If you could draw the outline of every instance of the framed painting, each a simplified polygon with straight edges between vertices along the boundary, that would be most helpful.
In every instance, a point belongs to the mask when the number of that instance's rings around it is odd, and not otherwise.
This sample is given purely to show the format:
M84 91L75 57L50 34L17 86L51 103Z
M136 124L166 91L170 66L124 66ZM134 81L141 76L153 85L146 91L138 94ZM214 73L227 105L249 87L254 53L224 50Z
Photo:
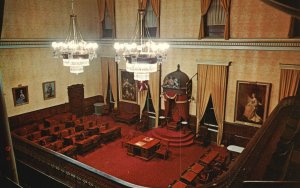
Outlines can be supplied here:
M25 105L23 104L28 104L29 102L28 90L28 86L18 86L20 87L12 88L12 89L14 104L16 106Z
M125 71L126 70L120 70L119 73L120 82L119 80L120 87L119 92L120 90L120 97L122 101L125 101L133 103L137 103L137 89L136 82L134 79L134 73Z
M234 117L235 122L252 125L257 126L259 126L265 121L268 114L269 100L271 85L270 83L249 82L245 81L237 81L236 99L235 112L235 119Z
M43 90L44 101L45 100L51 99L55 98L56 94L55 81L51 81L49 82L45 82L42 84Z

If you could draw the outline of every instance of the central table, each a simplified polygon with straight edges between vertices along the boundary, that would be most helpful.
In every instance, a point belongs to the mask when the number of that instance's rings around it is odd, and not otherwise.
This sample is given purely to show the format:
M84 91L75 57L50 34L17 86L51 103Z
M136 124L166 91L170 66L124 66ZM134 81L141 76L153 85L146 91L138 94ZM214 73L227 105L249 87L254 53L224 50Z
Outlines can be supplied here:
M149 160L150 159L155 155L155 151L159 148L160 144L160 140L142 135L139 136L132 139L127 142L127 153L130 155L137 156L145 160Z

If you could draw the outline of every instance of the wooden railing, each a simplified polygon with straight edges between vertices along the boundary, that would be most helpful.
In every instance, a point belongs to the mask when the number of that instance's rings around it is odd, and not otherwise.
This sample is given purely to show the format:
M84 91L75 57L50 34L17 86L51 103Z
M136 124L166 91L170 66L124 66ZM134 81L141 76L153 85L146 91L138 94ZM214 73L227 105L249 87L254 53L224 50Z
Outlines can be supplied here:
M299 127L299 117L300 109L300 98L291 97L283 100L279 103L270 115L262 126L256 133L247 145L243 152L240 155L230 166L228 171L220 177L211 183L202 187L243 187L250 184L255 185L255 180L258 186L263 184L257 182L262 180L271 181L275 184L275 182L283 180L266 180L265 175L273 155L277 148L277 145L287 125L286 123L289 118L297 118L298 124Z
M127 187L143 187L125 181L88 166L80 162L68 157L61 154L34 144L16 135L12 135L13 139L14 148L17 160L35 169L37 169L41 172L70 187L108 187L112 188Z

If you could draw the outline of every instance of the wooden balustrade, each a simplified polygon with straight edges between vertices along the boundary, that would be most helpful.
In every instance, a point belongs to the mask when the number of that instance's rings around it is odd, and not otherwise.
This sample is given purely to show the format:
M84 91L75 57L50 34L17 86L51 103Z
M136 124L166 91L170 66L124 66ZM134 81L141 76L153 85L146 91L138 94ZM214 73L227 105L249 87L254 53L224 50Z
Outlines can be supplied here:
M65 156L61 154L31 143L31 142L17 135L13 135L13 140L14 148L17 160L33 168L37 169L42 172L55 179L70 187L109 187L113 188L128 187L143 187L125 181L88 166L73 159Z
M300 125L299 121L300 121L299 115L300 109L300 99L295 97L288 97L290 98L283 99L276 107L259 130L256 133L252 138L243 151L236 160L229 168L229 169L226 173L216 180L202 187L242 187L247 182L251 182L251 185L254 185L256 180L260 180L276 182L284 181L288 185L288 180L280 179L286 175L282 174L279 178L270 180L266 175L274 154L278 148L278 144L281 139L283 134L289 125L286 123L292 118L297 118L297 126ZM285 165L289 163L289 158L287 157L287 161L281 163ZM283 173L286 166L281 168ZM295 139L294 137L290 137L291 140ZM298 136L299 134L299 126L298 128ZM261 183L256 184L261 186ZM293 134L296 135L297 133Z

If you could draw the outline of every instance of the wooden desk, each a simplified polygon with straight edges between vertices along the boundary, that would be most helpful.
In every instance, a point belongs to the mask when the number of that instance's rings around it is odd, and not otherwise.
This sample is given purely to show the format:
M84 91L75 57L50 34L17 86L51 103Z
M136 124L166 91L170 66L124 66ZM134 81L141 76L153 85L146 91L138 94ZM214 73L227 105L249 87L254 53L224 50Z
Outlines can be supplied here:
M171 185L171 188L187 188L188 186L188 185L178 180L177 179L173 185Z
M205 168L204 166L198 163L194 163L191 167L190 170L197 174L198 175L199 175L201 171Z
M183 180L181 181L187 182L189 184L194 183L192 182L196 179L197 175L197 174L190 170L186 170L188 171L184 172L184 174L182 174L180 178Z
M219 152L215 151L210 151L209 153L205 154L202 156L201 157L199 160L199 162L203 163L207 165L209 165L219 154Z
M149 160L150 159L155 155L155 151L159 148L160 142L160 140L153 138L152 138L142 135L139 136L134 138L130 140L126 143L128 147L127 148L127 153L130 155L137 156L145 160Z

